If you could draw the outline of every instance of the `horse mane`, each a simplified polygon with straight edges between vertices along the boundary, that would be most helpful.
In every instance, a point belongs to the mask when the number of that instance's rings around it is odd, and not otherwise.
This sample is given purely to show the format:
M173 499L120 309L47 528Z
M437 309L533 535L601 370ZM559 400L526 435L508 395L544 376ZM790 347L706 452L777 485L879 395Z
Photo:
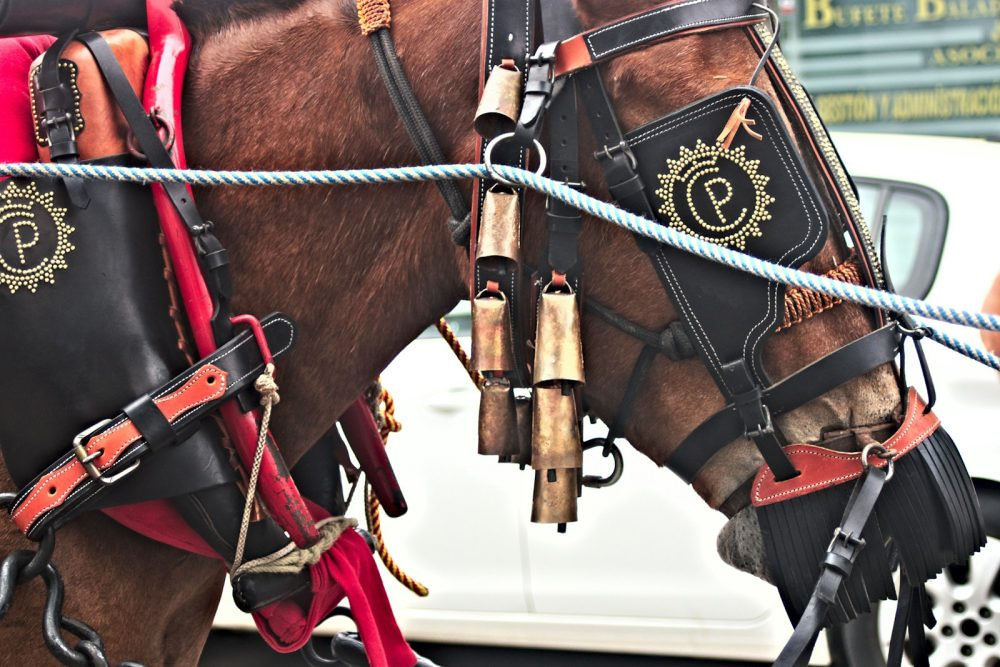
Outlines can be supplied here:
M220 31L230 25L241 21L258 19L271 15L291 10L305 3L308 0L177 0L173 7L191 32L198 36L202 36ZM351 21L357 22L355 4L352 0L341 0L341 13Z

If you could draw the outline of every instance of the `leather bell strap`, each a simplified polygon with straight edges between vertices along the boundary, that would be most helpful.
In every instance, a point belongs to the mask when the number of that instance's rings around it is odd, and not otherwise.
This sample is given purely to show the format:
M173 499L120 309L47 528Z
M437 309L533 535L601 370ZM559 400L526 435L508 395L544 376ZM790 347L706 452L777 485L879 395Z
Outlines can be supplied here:
M752 6L754 0L673 0L652 9L631 15L601 27L581 33L561 42L556 49L554 74L557 78L637 48L679 36L722 28L753 24L767 17L765 12Z
M773 418L797 408L850 380L893 360L897 354L899 343L898 329L893 323L853 341L764 390L762 400ZM710 458L735 439L744 435L745 427L736 406L730 404L698 426L681 444L664 464L690 484Z
M25 535L34 540L48 525L58 525L72 516L74 510L109 486L118 474L123 476L141 461L144 454L176 442L194 430L183 431L220 404L250 386L263 371L264 362L256 340L250 331L244 331L218 350L157 389L131 403L117 416L79 437L78 449L67 444L68 453L56 461L19 492L11 511L12 520ZM290 318L282 314L273 314L260 321L273 357L278 357L290 349L294 339L294 327Z
M808 444L793 444L784 449L792 464L801 472L797 477L779 482L766 464L758 471L751 488L751 502L756 507L782 502L854 480L861 476L866 468L857 452L842 452ZM906 414L898 429L880 446L894 452L896 459L907 454L934 432L940 425L940 419L932 412L926 412L926 403L911 387L908 392ZM870 453L867 465L885 468L888 461Z

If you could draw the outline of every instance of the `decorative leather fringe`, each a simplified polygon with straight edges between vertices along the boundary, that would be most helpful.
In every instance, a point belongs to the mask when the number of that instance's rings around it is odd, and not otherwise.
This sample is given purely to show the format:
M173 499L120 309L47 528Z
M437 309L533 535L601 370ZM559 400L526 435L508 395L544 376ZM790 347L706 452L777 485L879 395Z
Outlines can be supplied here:
M974 487L954 442L943 428L939 428L908 455L896 462L896 475L887 485L876 511L880 523L892 538L892 545L901 565L903 573L911 584L919 584L937 575L948 564L963 560L984 546L986 538L985 527Z
M898 563L909 585L919 584L936 575L948 564L962 561L985 544L985 528L973 485L954 443L943 429L939 428L909 454L896 461L894 477L887 483L872 518L861 535L866 543L850 578L838 595L837 604L831 608L826 624L845 622L871 610L871 603L896 597L891 573ZM763 536L771 579L778 588L790 620L797 623L813 591L817 575L817 566L822 560L854 484L843 484L811 494L756 509Z

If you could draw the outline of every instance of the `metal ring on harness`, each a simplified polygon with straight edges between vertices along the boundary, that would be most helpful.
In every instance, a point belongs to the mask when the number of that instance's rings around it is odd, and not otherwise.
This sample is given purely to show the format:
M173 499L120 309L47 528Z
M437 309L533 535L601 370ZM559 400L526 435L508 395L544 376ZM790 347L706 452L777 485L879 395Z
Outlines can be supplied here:
M604 456L611 455L614 465L613 469L607 476L603 477L595 475L584 475L581 481L582 485L589 488L602 488L614 485L620 480L623 472L623 456L618 446L614 443L607 444L604 438L598 438L587 441L582 447L584 451L595 448L605 448L607 452Z
M167 152L171 151L175 143L176 135L173 125L166 119L158 109L154 109L149 113L149 117ZM126 140L126 144L129 151L132 156L142 161L147 161L147 157L143 151L139 147L138 142L133 132L129 130Z
M492 161L492 153L498 144L515 136L515 132L508 132L496 136L488 143L484 152L483 162L493 179L508 186L516 187L520 187L519 184L511 182L498 173L494 167ZM533 139L533 144L538 156L539 162L538 167L535 172L537 176L542 176L547 168L547 155L544 148L538 139Z
M887 461L887 469L885 482L888 482L892 477L894 473L894 459L898 453L895 450L889 449L878 443L871 443L863 448L861 455L861 463L863 467L867 469L871 464L869 462L869 457L874 453L877 457Z

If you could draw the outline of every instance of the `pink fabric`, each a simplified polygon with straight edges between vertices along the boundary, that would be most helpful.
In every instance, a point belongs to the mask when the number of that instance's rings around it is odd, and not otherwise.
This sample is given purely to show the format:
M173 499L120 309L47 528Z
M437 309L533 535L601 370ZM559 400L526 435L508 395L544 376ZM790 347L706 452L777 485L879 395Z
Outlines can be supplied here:
M366 541L356 531L348 530L343 533L318 563L310 568L313 597L307 612L292 601L277 602L253 614L261 637L277 652L288 653L299 650L310 640L313 631L346 596L372 667L413 667L417 659L398 627L374 559ZM306 503L317 521L329 515L325 510L306 499Z
M0 106L0 162L36 162L38 157L31 114L28 81L30 66L34 59L45 51L55 40L49 36L33 36L29 37L0 38L0 98L3 102Z

